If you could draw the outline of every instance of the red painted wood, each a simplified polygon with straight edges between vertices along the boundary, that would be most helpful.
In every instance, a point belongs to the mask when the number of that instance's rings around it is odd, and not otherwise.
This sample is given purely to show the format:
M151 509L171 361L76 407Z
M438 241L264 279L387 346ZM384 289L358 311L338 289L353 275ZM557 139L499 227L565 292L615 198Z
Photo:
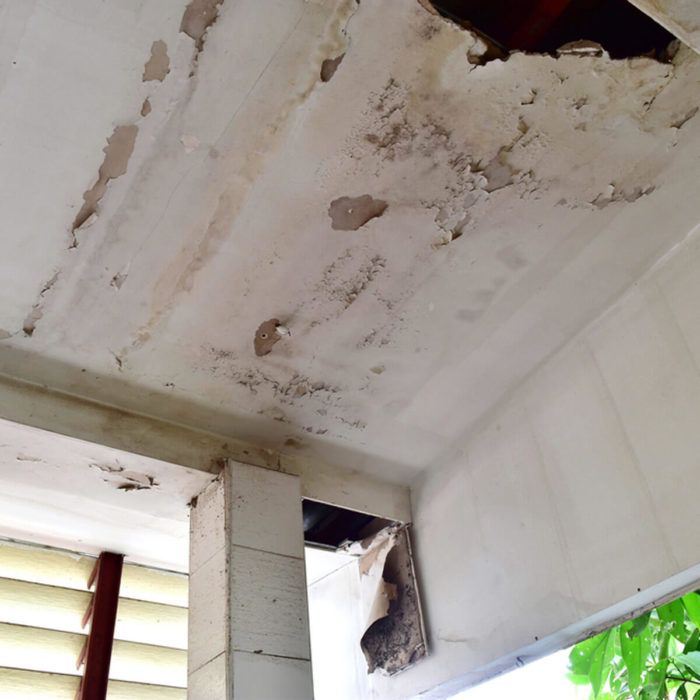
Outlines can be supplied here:
M123 555L108 553L101 553L93 573L96 584L92 605L92 619L90 632L87 640L85 658L85 668L78 700L106 700L113 641L123 564Z

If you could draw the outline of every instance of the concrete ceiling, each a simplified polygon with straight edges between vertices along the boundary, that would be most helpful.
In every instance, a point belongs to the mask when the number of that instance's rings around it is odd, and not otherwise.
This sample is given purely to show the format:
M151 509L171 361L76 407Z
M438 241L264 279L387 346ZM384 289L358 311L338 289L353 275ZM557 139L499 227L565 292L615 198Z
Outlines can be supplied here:
M614 61L603 55L523 55L479 65L483 48L473 36L411 0L225 0L221 3L175 0L29 0L0 2L0 203L3 249L0 258L0 372L97 401L407 482L459 444L483 415L593 319L700 222L697 97L700 86L700 57L682 46L671 65L644 58ZM275 317L291 330L264 356L255 355L253 340L259 324Z

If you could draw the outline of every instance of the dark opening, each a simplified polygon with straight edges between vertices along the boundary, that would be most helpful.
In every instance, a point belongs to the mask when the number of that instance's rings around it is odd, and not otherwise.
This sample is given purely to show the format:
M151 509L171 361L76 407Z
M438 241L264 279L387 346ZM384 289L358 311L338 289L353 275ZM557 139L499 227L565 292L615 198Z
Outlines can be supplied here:
M669 32L626 0L431 0L435 9L445 16L481 34L506 52L514 50L543 53L553 53L564 44L580 40L589 40L601 44L611 57L616 59L640 56L647 56L664 61L669 60L669 44L675 39Z
M321 546L335 549L345 542L351 542L360 540L390 524L390 522L373 516L310 500L304 498L303 505L304 536L306 544Z

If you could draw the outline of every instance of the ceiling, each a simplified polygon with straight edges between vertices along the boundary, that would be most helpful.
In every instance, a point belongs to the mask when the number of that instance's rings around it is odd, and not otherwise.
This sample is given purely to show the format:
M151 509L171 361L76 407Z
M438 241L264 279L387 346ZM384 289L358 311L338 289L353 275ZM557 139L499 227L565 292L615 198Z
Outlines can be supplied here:
M0 205L3 249L0 258L0 372L79 396L408 483L465 439L479 419L595 317L700 221L697 108L700 59L683 47L672 62L576 55L519 55L478 66L484 48L474 36L413 0L293 0L198 2L179 0L60 0L0 1ZM262 357L253 348L257 327L275 318L290 330Z

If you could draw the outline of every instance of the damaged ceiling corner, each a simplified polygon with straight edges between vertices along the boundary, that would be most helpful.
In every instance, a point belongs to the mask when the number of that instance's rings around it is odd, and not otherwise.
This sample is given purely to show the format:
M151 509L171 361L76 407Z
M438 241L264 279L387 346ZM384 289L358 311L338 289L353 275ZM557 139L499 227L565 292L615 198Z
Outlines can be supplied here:
M417 586L408 526L394 524L382 530L375 535L346 547L347 552L360 557L359 563L362 609L365 630L360 643L367 663L367 673L371 674L378 670L387 675L393 675L408 668L427 655L427 639Z

